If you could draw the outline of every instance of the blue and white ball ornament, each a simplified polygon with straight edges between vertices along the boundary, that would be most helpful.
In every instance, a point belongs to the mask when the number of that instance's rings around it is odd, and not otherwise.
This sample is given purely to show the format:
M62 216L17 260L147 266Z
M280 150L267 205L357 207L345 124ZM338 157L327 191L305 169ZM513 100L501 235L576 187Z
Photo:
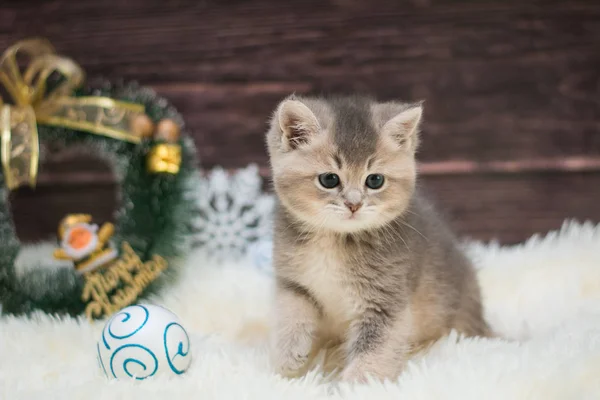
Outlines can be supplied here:
M186 331L175 314L160 306L141 304L127 307L112 316L106 324L97 345L98 358L101 369L107 377L119 379L128 378L140 380L159 375L179 375L185 372L189 366L191 361L190 341Z

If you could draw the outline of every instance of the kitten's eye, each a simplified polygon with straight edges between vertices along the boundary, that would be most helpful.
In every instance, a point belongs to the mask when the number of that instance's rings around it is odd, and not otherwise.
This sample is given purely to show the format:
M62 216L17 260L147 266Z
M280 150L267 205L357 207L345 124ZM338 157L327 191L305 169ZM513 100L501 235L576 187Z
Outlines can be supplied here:
M338 175L333 173L322 173L324 174L320 174L318 178L321 185L326 188L329 189L334 188L339 185L340 180Z
M384 183L384 176L380 174L370 174L366 179L365 185L369 188L374 189L378 189L382 187Z

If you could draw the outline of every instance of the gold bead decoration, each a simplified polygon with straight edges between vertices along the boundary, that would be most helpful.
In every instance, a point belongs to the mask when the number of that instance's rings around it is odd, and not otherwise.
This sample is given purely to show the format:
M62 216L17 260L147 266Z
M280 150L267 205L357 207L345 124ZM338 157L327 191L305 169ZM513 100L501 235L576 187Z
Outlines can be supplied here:
M171 119L162 119L158 124L154 136L155 139L165 141L170 143L174 143L178 141L180 136L180 128L176 122Z
M146 115L139 115L132 119L131 124L131 129L133 133L139 137L144 138L151 138L154 132L154 124L152 120Z

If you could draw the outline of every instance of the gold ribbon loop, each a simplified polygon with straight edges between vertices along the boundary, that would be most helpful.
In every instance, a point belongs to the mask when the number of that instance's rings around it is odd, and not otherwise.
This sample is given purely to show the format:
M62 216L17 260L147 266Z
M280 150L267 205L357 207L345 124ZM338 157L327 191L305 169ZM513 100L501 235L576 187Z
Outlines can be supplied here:
M53 47L46 39L28 39L17 43L6 50L0 59L0 81L6 89L14 101L17 106L31 105L32 101L34 88L23 79L18 63L18 55L23 53L31 60L51 54L55 52ZM30 83L33 78L33 74L25 72L29 79Z
M39 158L39 143L37 131L37 124L56 126L101 135L137 144L142 138L131 131L132 121L144 112L144 105L119 101L106 97L75 97L72 92L84 82L85 74L81 67L72 60L55 54L54 48L47 40L35 38L21 41L10 47L5 51L0 59L0 81L12 99L14 105L5 104L0 96L0 145L4 178L7 187L11 190L28 183L33 188L36 182ZM48 78L56 72L62 78L54 88L48 89ZM19 67L20 56L27 56L29 59L24 74Z
M70 96L74 90L84 82L85 75L82 69L70 59L63 58L52 54L48 54L33 59L26 71L24 77L25 84L34 89L30 100L30 104L39 104L44 98L48 101L61 96ZM46 93L46 83L49 76L55 72L63 76L63 81L49 93Z

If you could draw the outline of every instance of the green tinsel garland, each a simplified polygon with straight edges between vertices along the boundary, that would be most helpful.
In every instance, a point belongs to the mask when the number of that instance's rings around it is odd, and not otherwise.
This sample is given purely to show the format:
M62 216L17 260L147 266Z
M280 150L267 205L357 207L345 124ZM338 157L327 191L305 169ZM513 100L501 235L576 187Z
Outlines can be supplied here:
M195 150L191 139L183 133L179 142L182 147L182 162L179 174L147 174L146 169L146 154L154 141L150 140L137 145L98 135L43 125L38 127L41 147L51 142L53 146L83 146L110 163L117 178L119 189L119 208L115 217L114 243L128 242L144 262L156 253L166 259L169 264L167 270L142 293L142 297L154 293L175 277L180 259L188 250L189 227L186 221L193 206L193 200L189 193L191 180L196 166ZM14 266L21 244L16 235L2 173L0 171L0 305L2 314L28 314L37 310L54 314L81 315L86 307L80 298L85 279L73 269L34 268L17 274ZM155 122L167 117L181 123L181 117L165 100L156 96L153 91L134 84L125 85L104 83L95 87L89 87L79 90L75 96L106 96L145 105L147 115Z

